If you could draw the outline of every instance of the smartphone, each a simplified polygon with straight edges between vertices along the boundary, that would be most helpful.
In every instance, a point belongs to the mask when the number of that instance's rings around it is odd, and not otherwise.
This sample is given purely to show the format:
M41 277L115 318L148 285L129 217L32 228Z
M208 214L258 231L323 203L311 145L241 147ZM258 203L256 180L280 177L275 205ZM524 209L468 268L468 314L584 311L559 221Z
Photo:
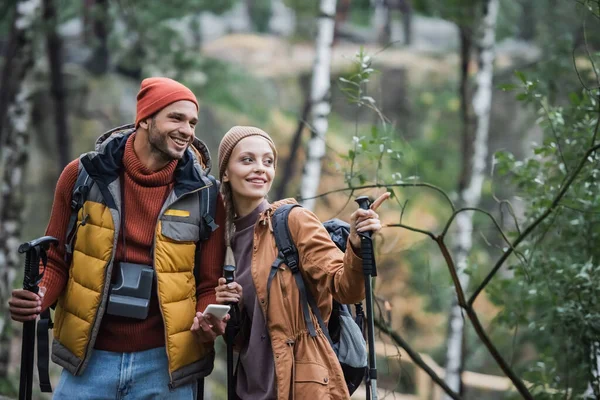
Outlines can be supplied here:
M204 311L203 314L210 314L217 318L217 319L222 320L227 314L230 308L230 305L209 304Z

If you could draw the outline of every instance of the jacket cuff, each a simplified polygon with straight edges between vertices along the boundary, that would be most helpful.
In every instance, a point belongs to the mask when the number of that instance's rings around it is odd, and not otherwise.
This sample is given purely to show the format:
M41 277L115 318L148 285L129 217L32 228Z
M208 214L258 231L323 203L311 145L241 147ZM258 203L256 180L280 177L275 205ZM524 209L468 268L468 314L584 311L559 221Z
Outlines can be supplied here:
M351 270L358 271L362 272L363 268L363 264L362 259L354 250L349 239L348 238L345 255L346 261L345 259L345 264L351 266Z

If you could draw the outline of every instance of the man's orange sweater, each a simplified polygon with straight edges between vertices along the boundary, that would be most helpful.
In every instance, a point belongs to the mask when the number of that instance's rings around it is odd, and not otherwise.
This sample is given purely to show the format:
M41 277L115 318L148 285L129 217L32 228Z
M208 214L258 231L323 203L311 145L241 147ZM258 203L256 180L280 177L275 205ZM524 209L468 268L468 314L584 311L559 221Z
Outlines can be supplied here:
M155 172L150 171L140 162L133 148L135 133L127 141L123 157L124 172L122 176L124 188L124 197L123 201L125 220L122 230L125 234L126 245L124 249L121 235L118 241L113 272L113 278L117 275L118 262L123 261L148 265L153 265L151 253L156 226L161 207L174 185L174 173L178 160L173 160L164 168ZM57 183L51 215L46 234L58 238L60 243L48 252L48 267L40 285L47 288L41 308L45 309L55 302L66 286L69 272L69 267L64 260L65 252L65 238L71 211L70 207L71 197L78 173L78 159L68 164L62 173ZM96 349L117 352L134 352L164 346L165 342L164 327L154 284L148 317L144 320L140 320L104 314L95 345ZM222 202L219 198L216 211L216 223L220 226L202 246L202 263L199 267L200 278L197 284L197 311L203 311L208 304L216 302L214 289L222 272L224 257L224 245L223 230L225 214ZM190 327L193 321L189 321Z

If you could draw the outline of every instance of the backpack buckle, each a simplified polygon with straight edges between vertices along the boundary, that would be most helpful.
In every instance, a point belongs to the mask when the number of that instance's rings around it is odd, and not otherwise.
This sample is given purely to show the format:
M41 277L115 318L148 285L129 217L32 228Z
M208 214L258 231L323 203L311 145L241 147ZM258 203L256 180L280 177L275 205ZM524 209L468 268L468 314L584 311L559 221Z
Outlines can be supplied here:
M295 252L293 248L291 247L287 247L282 250L281 251L282 254L286 264L290 270L294 273L298 272L299 268L298 267L298 263L295 256L294 257Z
M219 226L220 225L216 224L214 220L210 214L205 214L203 217L203 218L205 222L210 228L213 233Z

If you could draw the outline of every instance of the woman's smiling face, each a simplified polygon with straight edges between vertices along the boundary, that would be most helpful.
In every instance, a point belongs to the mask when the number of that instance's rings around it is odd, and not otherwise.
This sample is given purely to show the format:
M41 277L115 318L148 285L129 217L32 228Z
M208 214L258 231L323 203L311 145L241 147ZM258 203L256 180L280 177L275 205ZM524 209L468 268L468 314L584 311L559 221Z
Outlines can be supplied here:
M262 202L270 190L275 174L275 158L274 151L269 142L263 137L257 135L247 137L239 141L233 150L223 176L223 182L228 182L231 186L232 194L238 213L243 212L240 208L251 208L246 211L251 211Z

